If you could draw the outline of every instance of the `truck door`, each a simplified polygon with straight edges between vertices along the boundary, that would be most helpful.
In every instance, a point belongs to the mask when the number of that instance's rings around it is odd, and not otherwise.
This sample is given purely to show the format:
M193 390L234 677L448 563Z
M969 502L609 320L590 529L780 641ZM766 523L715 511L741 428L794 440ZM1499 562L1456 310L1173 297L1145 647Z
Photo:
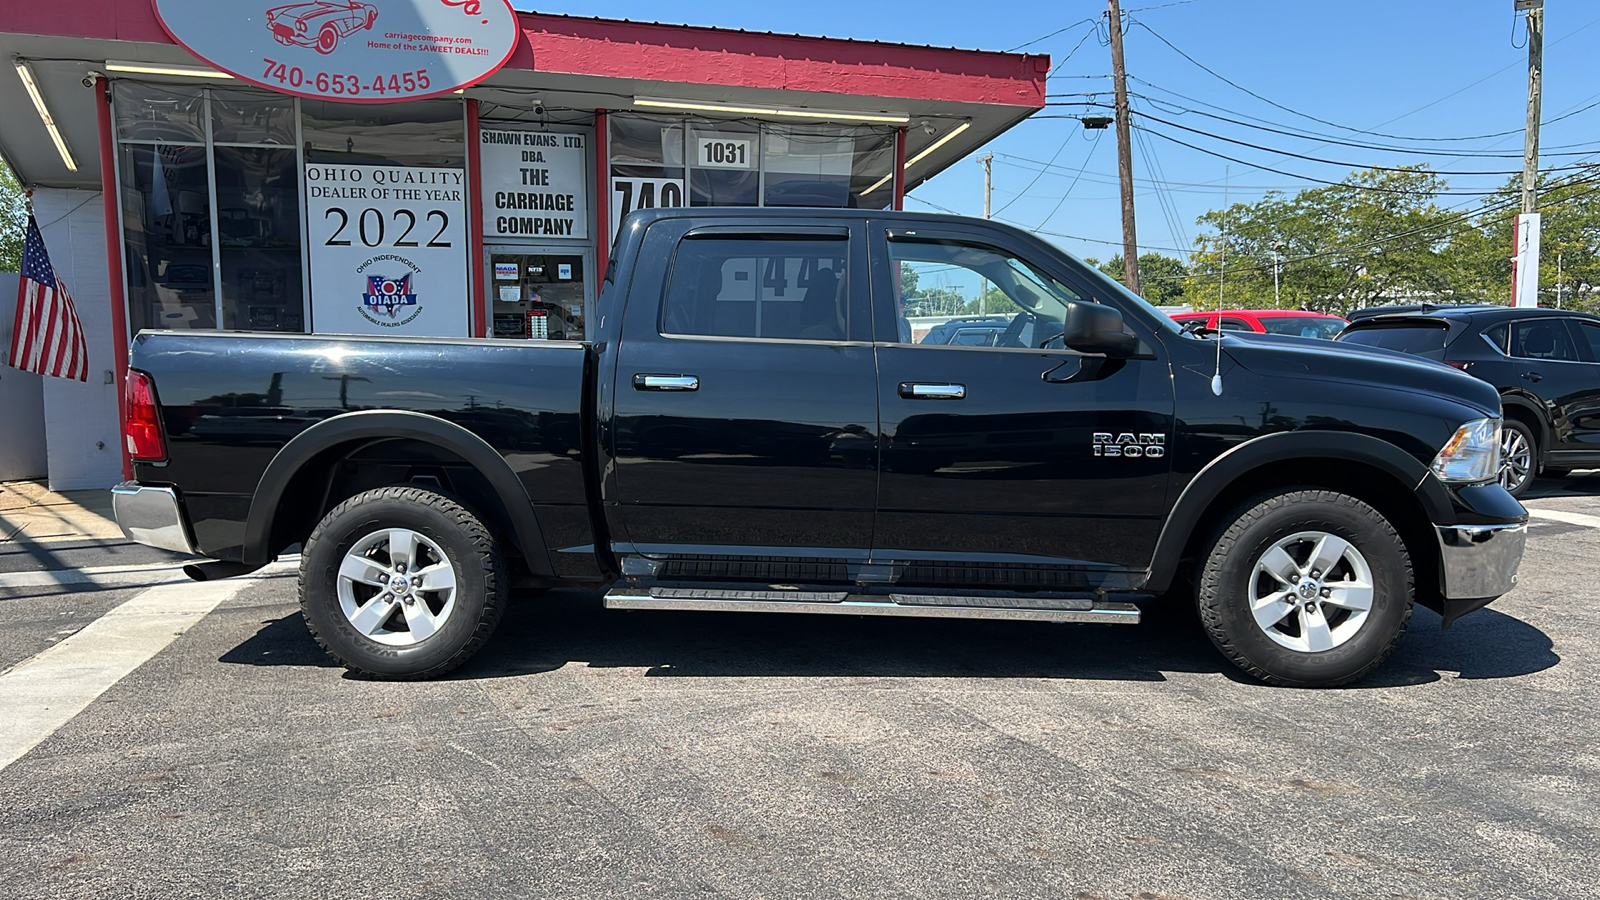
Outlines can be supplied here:
M631 552L649 556L808 558L831 568L791 572L780 567L745 573L815 581L865 559L870 543L876 482L877 393L869 319L864 226L859 223L797 227L789 220L739 217L737 225L699 224L690 218L658 222L648 230L624 316L613 391L615 497Z
M1058 341L1067 301L1105 301L1126 311L1128 300L1041 250L1017 251L1004 245L1005 235L974 229L905 229L876 222L870 228L883 451L873 561L902 568L901 582L1069 589L1104 584L1109 571L1148 567L1163 518L1173 429L1173 391L1164 348L1153 334L1141 334L1141 352L1133 359L1112 360L1063 349ZM949 313L976 309L981 291L984 311L1010 319L993 346L912 345L897 322L934 311ZM1143 331L1131 315L1128 330Z

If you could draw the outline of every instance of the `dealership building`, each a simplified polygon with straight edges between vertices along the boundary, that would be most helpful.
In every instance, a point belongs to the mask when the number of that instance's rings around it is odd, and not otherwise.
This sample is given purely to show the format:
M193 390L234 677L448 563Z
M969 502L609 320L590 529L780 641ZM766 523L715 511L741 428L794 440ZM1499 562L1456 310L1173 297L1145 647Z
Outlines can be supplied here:
M73 297L88 338L90 373L87 383L0 369L0 478L47 476L54 489L108 487L124 475L118 408L129 341L142 328L582 341L620 219L631 209L655 206L901 207L905 193L1043 107L1049 57L511 11L505 0L330 0L261 6L205 0L57 0L0 7L0 82L0 153L27 188L52 262ZM12 293L0 298L0 330L9 339Z

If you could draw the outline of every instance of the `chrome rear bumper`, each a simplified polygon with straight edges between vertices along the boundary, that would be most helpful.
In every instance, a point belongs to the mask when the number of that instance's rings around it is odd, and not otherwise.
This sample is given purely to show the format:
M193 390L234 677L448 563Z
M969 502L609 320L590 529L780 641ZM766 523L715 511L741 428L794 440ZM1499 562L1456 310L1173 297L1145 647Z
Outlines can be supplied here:
M1436 526L1440 547L1443 575L1442 593L1445 599L1455 601L1492 599L1509 591L1517 582L1517 572L1523 555L1527 534L1526 522L1517 524Z
M136 542L157 548L197 555L191 533L174 489L141 485L137 482L124 482L112 488L114 516L126 537Z

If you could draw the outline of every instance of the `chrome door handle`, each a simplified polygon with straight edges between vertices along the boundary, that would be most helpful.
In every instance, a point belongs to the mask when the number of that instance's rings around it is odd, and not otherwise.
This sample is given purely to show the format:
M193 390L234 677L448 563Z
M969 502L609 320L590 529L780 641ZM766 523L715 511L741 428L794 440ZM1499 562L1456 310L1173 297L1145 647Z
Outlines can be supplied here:
M636 390L669 391L697 391L699 386L699 380L697 376L689 375L641 374L633 375L633 385Z
M966 387L960 384L940 383L919 383L901 382L898 387L900 396L907 399L954 400L964 399L966 393Z

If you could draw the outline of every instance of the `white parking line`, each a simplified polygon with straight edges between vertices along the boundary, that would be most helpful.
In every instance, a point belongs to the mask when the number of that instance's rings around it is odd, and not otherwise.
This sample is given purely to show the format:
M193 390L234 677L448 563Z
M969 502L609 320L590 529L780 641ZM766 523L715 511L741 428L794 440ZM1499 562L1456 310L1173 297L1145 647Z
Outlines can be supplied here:
M7 726L0 730L0 771L18 759L78 714L105 691L155 655L222 602L262 577L293 571L287 562L278 562L252 576L217 581L164 584L145 590L58 644L21 663L0 677L0 709L6 710Z
M1544 519L1594 528L1600 528L1600 516L1591 515L1560 510L1553 510L1527 507L1530 517Z

